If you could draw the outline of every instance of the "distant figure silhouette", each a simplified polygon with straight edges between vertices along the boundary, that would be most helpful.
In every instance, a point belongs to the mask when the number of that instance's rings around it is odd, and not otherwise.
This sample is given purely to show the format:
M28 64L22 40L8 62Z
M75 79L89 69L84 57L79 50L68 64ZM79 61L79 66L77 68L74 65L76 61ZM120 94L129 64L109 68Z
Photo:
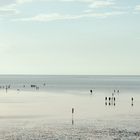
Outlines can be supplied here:
M114 98L114 93L112 93L112 102Z
M72 114L74 114L74 108L72 108Z
M107 97L105 97L105 104L107 107Z
M35 88L37 86L35 85L31 85L32 88Z
M91 89L90 91L91 95L93 91Z
M73 116L74 112L74 108L72 108L72 126L74 123L74 117Z
M133 96L131 99L132 103L131 101L131 106L133 106L133 100L134 102Z
M20 89L17 89L18 93L20 92Z
M114 103L116 99L115 98L114 96Z

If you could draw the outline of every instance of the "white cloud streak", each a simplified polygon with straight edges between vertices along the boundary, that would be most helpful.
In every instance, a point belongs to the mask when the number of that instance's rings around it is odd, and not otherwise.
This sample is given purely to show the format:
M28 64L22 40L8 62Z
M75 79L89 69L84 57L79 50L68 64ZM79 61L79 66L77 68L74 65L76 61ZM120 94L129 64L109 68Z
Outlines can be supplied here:
M17 5L18 4L22 4L26 3L33 2L33 0L16 0Z
M0 6L6 6L16 4L16 5L21 4L32 2L34 1L32 0L0 0Z
M69 20L75 20L85 18L90 18L94 17L99 18L104 18L112 16L120 15L124 14L124 12L114 11L116 12L112 12L98 13L91 13L87 14L71 15L65 15L57 13L47 14L40 14L32 17L26 18L16 19L16 21L31 21L46 22L54 21Z
M76 15L66 14L55 13L47 14L41 13L43 14L38 14L34 16L30 17L25 17L21 18L13 19L13 21L32 21L45 22L54 21L69 20L73 20L85 18L94 18L92 17L99 18L104 18L112 16L121 15L125 13L126 12L120 11L115 11L107 12L107 11L102 13L100 12L96 13L94 10L96 7L96 9L99 8L99 9L102 8L111 7L115 5L116 4L116 0L5 0L4 2L0 1L0 16L13 15L15 15L21 12L19 11L18 6L21 5L28 3L31 3L35 1L54 2L76 2L85 3L87 6L87 11L86 9L83 13L81 10L81 14Z
M19 13L20 13L17 9L18 6L22 4L24 4L28 2L32 2L32 0L3 0L5 1L0 1L0 16L4 16L2 17L7 16L15 15Z
M110 7L114 5L115 5L115 1L111 0L105 0L107 1L103 0L100 0L92 2L89 6L91 8L99 8Z
M136 5L134 10L136 11L140 11L140 5Z
M9 5L14 4L15 4L16 1L14 0L0 0L0 7Z
M16 4L11 4L9 5L1 6L0 9L0 16L5 16L18 14L19 12L16 8Z

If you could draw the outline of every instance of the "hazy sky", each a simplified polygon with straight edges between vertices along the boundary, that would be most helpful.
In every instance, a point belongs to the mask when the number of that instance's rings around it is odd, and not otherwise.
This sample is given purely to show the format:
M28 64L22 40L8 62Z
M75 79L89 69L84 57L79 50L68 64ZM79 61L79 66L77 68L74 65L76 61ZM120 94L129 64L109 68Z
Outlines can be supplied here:
M92 75L101 74L140 74L140 0L0 0L0 74L94 74Z

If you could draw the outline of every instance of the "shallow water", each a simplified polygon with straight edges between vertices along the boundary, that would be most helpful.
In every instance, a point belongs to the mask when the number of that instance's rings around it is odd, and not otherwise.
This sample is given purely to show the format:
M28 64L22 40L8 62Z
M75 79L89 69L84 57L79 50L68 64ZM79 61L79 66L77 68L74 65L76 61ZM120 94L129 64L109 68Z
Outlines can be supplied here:
M16 139L31 140L35 139L38 140L57 140L55 139L64 140L93 140L97 139L102 140L122 139L131 140L140 139L140 114L139 105L140 107L139 81L140 81L138 77L128 77L123 79L123 77L119 78L120 77L111 78L113 77L96 77L96 80L94 81L95 76L91 78L85 76L77 77L61 77L56 77L50 78L47 82L47 78L42 80L38 78L34 77L28 80L27 76L23 81L23 77L18 79L16 76L14 80L5 79L0 82L3 87L8 80L11 87L6 92L5 88L1 88L0 93L0 139L12 140L11 139L18 140ZM105 97L112 97L112 92L113 94L115 88L121 90L118 94L115 90L114 96L116 100L112 102L107 101L107 106L106 104ZM29 87L33 83L40 87L39 90ZM89 90L92 85L93 87L93 93L91 96ZM71 112L73 107L75 110L73 117ZM132 105L131 97L134 97L133 106ZM43 83L49 83L44 86ZM84 82L87 85L82 86ZM23 88L23 84L27 86ZM54 82L53 79L58 79ZM134 83L130 86L129 85L130 83ZM80 83L77 82L82 79ZM16 91L17 88L21 90ZM97 85L93 85L94 82ZM63 83L65 83L63 88ZM26 78L26 82L24 81ZM52 83L50 82L52 79ZM112 82L112 84L108 84ZM59 82L61 83L59 86Z

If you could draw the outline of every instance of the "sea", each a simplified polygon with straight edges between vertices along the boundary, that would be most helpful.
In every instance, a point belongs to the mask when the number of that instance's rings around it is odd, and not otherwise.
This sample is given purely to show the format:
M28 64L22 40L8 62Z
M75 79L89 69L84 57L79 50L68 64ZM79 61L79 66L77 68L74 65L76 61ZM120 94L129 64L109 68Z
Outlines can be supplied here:
M0 140L139 140L140 138L140 76L138 75L131 76L125 75L0 75Z

